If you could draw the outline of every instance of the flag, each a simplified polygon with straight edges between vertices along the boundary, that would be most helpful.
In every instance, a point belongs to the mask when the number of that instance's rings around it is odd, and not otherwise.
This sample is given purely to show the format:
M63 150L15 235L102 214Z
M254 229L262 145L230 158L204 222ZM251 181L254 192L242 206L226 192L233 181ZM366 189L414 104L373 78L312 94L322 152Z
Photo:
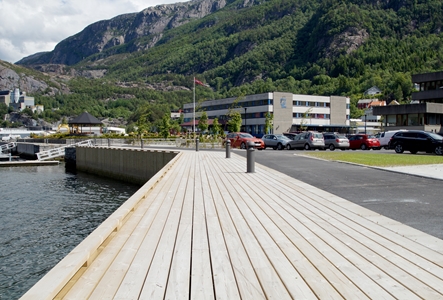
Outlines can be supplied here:
M194 78L194 82L199 85L201 85L207 87L211 87L209 85L202 82L197 79Z

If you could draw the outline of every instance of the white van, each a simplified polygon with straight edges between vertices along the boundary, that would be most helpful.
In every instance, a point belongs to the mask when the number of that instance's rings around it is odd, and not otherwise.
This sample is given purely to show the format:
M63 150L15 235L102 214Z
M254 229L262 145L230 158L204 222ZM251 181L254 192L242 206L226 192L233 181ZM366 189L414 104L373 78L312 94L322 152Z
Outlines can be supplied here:
M380 146L384 148L385 149L389 149L389 143L392 136L396 133L400 131L408 131L404 129L400 129L402 130L397 130L382 132L378 138L380 142Z

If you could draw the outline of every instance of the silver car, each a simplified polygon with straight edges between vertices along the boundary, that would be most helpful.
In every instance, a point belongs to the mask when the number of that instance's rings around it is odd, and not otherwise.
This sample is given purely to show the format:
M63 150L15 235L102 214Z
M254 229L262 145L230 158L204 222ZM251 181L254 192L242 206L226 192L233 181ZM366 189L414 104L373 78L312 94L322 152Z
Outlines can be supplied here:
M291 147L287 147L291 139L290 139L282 134L267 134L262 137L262 139L265 145L265 150L267 147L271 147L275 150L281 150L285 148L290 149L291 149Z
M312 150L310 149L316 150L314 149L324 150L325 148L325 144L323 136L323 134L318 132L310 131L306 131L308 132L303 132L295 136L291 142L290 143L290 147L292 148L299 149Z
M325 148L329 148L332 152L336 149L340 149L342 150L349 149L349 141L347 137L341 134L333 133L323 133L325 145Z

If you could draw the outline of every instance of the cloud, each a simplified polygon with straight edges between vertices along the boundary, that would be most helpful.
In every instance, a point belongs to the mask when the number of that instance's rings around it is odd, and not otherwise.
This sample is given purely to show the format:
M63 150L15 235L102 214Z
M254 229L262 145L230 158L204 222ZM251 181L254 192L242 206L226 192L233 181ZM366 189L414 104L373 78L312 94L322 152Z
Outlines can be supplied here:
M57 43L81 31L87 26L100 20L110 19L122 14L129 13L138 12L146 8L161 4L175 3L183 1L169 0L127 0L125 1L113 0L17 0L13 1L7 0L0 0L0 10L2 13L2 20L0 23L0 60L7 61L13 63L25 57L39 52L48 51L52 51Z

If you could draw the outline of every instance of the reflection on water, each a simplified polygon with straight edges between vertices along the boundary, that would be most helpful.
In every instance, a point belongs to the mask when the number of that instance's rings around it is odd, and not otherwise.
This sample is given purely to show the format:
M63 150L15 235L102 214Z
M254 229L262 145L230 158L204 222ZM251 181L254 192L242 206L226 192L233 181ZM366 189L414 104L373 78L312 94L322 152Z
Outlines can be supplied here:
M102 178L82 173L75 174L65 172L64 165L54 166L0 168L0 299L17 299L23 294L100 224L140 187Z

